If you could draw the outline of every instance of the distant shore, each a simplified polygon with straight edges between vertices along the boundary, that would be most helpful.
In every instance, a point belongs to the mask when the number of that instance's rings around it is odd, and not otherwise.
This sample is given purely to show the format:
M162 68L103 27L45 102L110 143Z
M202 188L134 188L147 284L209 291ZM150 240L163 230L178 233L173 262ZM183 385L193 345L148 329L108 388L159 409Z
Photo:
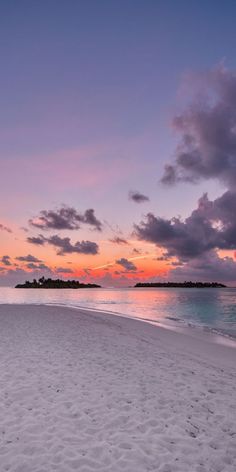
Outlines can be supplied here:
M42 277L37 280L35 279L31 282L27 280L25 283L16 285L15 288L24 288L28 289L32 288L37 289L70 289L93 288L102 288L101 286L94 283L82 283L76 280L53 279L49 278ZM141 283L137 283L133 288L227 288L227 286L221 283L215 282L198 282L187 281L183 282L155 282L149 283L145 282Z
M138 288L227 288L227 286L221 283L215 282L198 282L186 281L184 282L164 282L144 283L138 283L133 287Z
M32 472L40 470L61 472L79 470L116 472L153 470L158 471L194 472L216 470L223 472L232 472L236 470L235 428L236 421L235 370L236 349L212 343L209 338L196 338L189 334L181 334L135 320L106 314L54 306L16 305L0 305L0 353L2 365L0 377L3 386L0 418L2 431L1 460L2 470Z
M79 282L78 280L70 280L54 279L41 277L38 281L35 279L31 282L26 280L24 284L18 284L14 287L18 289L24 288L29 289L33 288L34 289L76 289L97 288L101 288L101 286L93 283L87 283L87 284Z

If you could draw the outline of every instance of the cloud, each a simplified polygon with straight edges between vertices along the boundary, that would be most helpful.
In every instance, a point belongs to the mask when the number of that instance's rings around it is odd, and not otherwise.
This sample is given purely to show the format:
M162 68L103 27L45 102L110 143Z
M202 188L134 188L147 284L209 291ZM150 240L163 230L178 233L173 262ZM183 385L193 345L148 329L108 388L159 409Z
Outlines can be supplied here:
M77 241L74 245L71 241L69 237L62 238L58 235L54 235L48 238L44 237L42 234L37 237L32 237L26 238L28 242L33 244L40 245L48 244L58 248L57 255L62 255L75 253L86 254L96 255L99 251L99 247L96 242L86 241L80 241L82 242Z
M0 230L5 231L9 233L12 233L12 230L8 227L0 223Z
M37 258L36 257L31 255L31 254L26 255L28 256L20 256L16 257L16 260L24 262L28 262L31 263L29 262L36 263L34 262L38 263L43 262Z
M27 267L28 268L32 270L47 270L51 271L51 269L43 263L36 264L32 262L31 262L26 265Z
M131 200L135 202L136 203L142 203L146 202L150 200L149 197L148 197L141 193L137 191L130 191L129 194L129 200Z
M91 226L94 226L94 228L100 231L101 231L102 227L102 223L96 218L94 213L94 209L87 209L82 217L82 222Z
M170 262L170 265L174 267L179 267L184 266L184 263L179 261L172 261L174 262Z
M82 241L80 242L78 241L74 244L71 243L70 238L67 237L63 238L59 237L58 235L54 235L49 238L45 238L46 242L55 247L59 249L57 253L58 255L62 255L72 253L89 254L94 255L98 254L99 250L97 243L89 241Z
M42 210L39 215L39 216L29 220L29 225L45 230L51 229L62 230L75 230L80 228L81 224L87 224L93 227L99 231L102 229L102 224L96 217L93 209L88 209L82 214L78 212L75 208L71 207L64 206L57 210Z
M74 271L72 269L68 268L59 267L55 269L55 272L59 273L63 273L72 274Z
M200 256L214 249L236 249L236 221L235 217L236 199L236 193L228 191L214 201L209 200L206 193L199 199L198 206L186 220L182 221L178 218L166 219L157 217L152 213L147 214L144 221L135 226L135 233L138 238L155 244L161 247L165 248L167 257L178 257L179 260L186 261Z
M173 127L180 136L180 141L176 149L175 158L174 163L166 166L162 181L164 184L171 185L179 181L184 181L197 182L202 179L217 179L229 188L233 190L236 184L236 74L220 66L217 70L209 71L202 79L202 88L204 85L204 90L201 94L201 98L195 98L191 104L181 113L173 119Z
M136 248L133 248L132 252L134 253L132 254L141 254L141 250Z
M191 260L186 264L173 270L172 269L173 278L181 280L206 281L215 281L232 282L236 282L236 262L232 258L228 257L221 258L217 255L215 251L212 251L197 259Z
M137 268L132 262L125 258L120 258L122 259L116 260L116 264L120 265L125 269L127 270L125 271L132 271L132 272L137 270Z
M44 245L45 243L45 237L44 239L43 235L39 235L38 237L29 237L27 238L27 242L32 243L30 244L40 245Z
M160 261L168 261L169 259L170 258L166 255L161 255L163 256L156 257L155 260Z
M115 237L109 240L112 242L112 243L120 245L127 245L129 244L127 240L123 238L121 238L118 236Z
M98 254L99 250L97 243L89 241L78 241L73 245L69 237L62 238L58 235L54 235L48 238L41 235L37 238L27 238L28 241L34 244L39 244L38 239L42 245L46 243L55 247L59 249L58 250L57 255L61 255L73 253L88 254L94 255ZM31 240L33 239L37 239L36 243Z
M176 277L215 280L236 281L236 264L233 258L220 258L217 253L217 249L236 250L236 222L235 218L236 198L236 73L228 70L222 66L198 77L202 86L188 107L173 120L173 126L180 136L180 140L175 153L174 163L166 165L162 180L164 184L171 185L181 181L186 181L196 183L201 180L216 179L228 189L217 199L210 201L206 193L199 199L198 206L187 219L183 222L178 218L167 220L159 218L150 213L135 229L138 237L153 242L165 248L168 256L176 256L179 260L171 265L182 263L182 267L176 267L172 272Z
M10 256L6 255L5 255L3 256L2 256L1 260L2 264L4 264L6 266L10 266L11 264L10 260Z
M177 177L177 173L176 166L168 164L166 164L164 169L164 174L161 180L162 183L168 185L174 185L179 179L180 181L180 177Z

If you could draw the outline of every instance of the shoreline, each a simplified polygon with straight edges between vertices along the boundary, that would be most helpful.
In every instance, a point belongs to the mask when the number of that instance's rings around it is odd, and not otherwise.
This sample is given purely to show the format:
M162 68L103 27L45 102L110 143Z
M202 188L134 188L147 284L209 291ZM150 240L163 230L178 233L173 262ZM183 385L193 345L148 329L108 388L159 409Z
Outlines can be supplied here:
M166 317L167 322L159 321L146 318L132 316L127 314L124 314L110 310L98 309L100 308L85 307L81 305L72 305L60 303L44 303L0 303L0 307L5 305L22 306L52 306L76 310L79 312L85 312L98 314L109 316L109 315L126 319L143 322L163 329L175 332L202 339L208 342L220 345L222 344L229 347L236 349L236 334L235 336L225 331L204 325L186 321L179 318L174 319Z
M235 371L236 351L231 347L209 342L184 333L179 333L135 319L76 309L51 305L0 305L0 382L1 386L0 409L1 433L0 456L1 470L12 472L94 472L147 472L234 472L236 467L236 375Z
M94 302L94 289L88 290L89 294L79 294L78 297L71 293L71 289L69 296L64 289L62 296L58 296L58 291L51 296L48 295L48 290L42 290L39 295L35 289L30 296L24 289L22 295L14 292L21 292L9 287L3 287L2 292L0 289L0 303L21 303L45 305L55 304L55 306L72 306L78 309L89 311L97 311L134 319L140 319L168 329L174 329L176 332L194 330L196 335L204 336L207 334L218 343L224 343L229 345L236 346L236 332L235 311L232 307L236 304L236 293L234 288L232 294L229 288L223 289L216 289L217 294L215 299L215 295L210 295L209 289L206 289L209 294L206 298L209 305L210 315L202 313L199 297L195 300L195 296L192 289L189 290L193 294L189 297L186 291L186 303L183 303L177 292L174 296L174 300L177 296L177 306L166 300L165 291L170 289L161 289L160 296L158 296L158 306L155 308L155 297L156 289L145 289L147 294L150 290L153 294L147 297L148 302L145 306L145 301L141 294L143 289L124 289L125 292L131 290L131 294L127 293L123 299L121 293L116 294L109 293L109 289L101 289L102 295L97 296L97 291ZM133 291L138 290L138 296L137 301ZM221 301L223 290L226 290L226 294ZM194 295L193 305L191 299ZM216 292L211 289L211 293ZM163 298L163 308L162 305L162 296ZM3 292L6 288L6 294ZM219 297L219 306L217 305ZM205 298L205 291L203 295Z
M64 308L70 308L76 310L84 312L99 314L109 316L109 315L118 317L123 319L128 319L145 323L167 330L192 336L197 338L204 338L206 342L209 342L217 344L222 344L229 347L236 349L236 336L231 335L225 332L212 328L203 325L191 323L180 319L170 319L178 324L161 322L145 318L137 317L108 310L78 306L74 305L70 305L55 303L40 303L35 306L56 306ZM169 318L165 318L168 320Z
M137 318L114 312L74 306L56 304L40 304L34 306L40 306L59 307L76 311L81 315L85 314L94 315L101 318L105 321L112 322L114 317L116 318L125 325L125 320L139 323L143 325L143 330L145 325L155 329L150 329L146 328L145 332L155 339L158 335L163 337L167 341L175 342L182 345L183 348L189 347L189 342L191 339L191 347L195 353L198 352L198 345L201 344L202 350L212 354L214 358L218 357L217 350L220 356L224 355L224 352L229 352L231 357L231 353L236 364L236 339L234 338L209 328L203 326L186 324L181 322L179 326L157 322L143 318ZM110 314L112 318L108 318Z
M8 304L0 304L0 313L2 307L29 308L56 308L70 312L77 312L78 315L83 317L89 314L88 320L95 321L100 319L102 322L106 322L110 325L118 323L122 323L124 328L128 328L132 330L132 323L135 323L136 328L142 330L146 335L150 336L150 342L161 339L166 342L171 350L172 345L182 350L195 355L206 355L218 362L227 361L231 361L234 368L236 365L236 342L235 338L229 336L204 326L186 324L181 322L179 325L173 325L137 317L137 318L114 312L84 307L52 303L26 304Z

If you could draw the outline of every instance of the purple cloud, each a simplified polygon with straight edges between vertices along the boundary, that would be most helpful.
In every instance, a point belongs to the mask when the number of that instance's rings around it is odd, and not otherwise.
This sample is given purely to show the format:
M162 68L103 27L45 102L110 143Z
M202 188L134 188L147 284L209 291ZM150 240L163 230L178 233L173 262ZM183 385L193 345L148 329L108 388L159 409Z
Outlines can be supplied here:
M133 248L132 252L134 253L132 254L141 254L141 250L136 248Z
M9 233L12 233L12 230L8 227L0 223L0 230L5 231Z
M146 202L150 200L147 196L137 191L130 191L129 194L129 200L131 200L135 202L136 203L142 203Z
M84 214L84 215L80 216L82 217L82 223L88 224L88 225L92 226L99 231L103 230L102 229L102 224L95 216L95 214L94 209L87 209Z
M5 255L3 256L2 256L1 260L2 264L4 264L6 266L10 266L11 264L10 260L10 256L6 255Z
M122 259L116 260L116 264L118 264L123 267L126 271L132 271L132 272L137 270L137 268L132 262L125 258L120 258Z
M38 237L29 237L27 238L27 242L32 243L30 244L40 245L44 245L45 243L45 237L44 239L43 235L39 235Z
M198 280L207 281L215 281L236 282L236 262L230 257L219 258L215 251L212 251L197 259L194 259L183 265L172 270L172 274L175 280L187 280L200 281Z
M174 163L166 165L164 174L161 181L169 186L179 181L185 181L196 182L202 179L216 178L233 190L236 183L236 74L221 67L209 73L207 79L206 91L204 99L195 99L193 103L181 113L173 119L173 124L174 128L180 135L180 141L177 147Z
M48 244L52 245L58 249L57 255L62 255L72 253L89 254L94 255L98 254L99 248L97 244L97 243L89 241L82 241L80 242L78 241L74 244L71 243L70 238L67 237L63 238L59 237L58 235L54 235L49 238L45 238L45 240Z
M57 255L61 255L73 253L88 254L94 255L98 254L99 250L99 246L95 242L87 241L78 241L73 245L69 237L62 238L58 235L54 235L48 238L41 235L37 236L39 237L33 238L27 238L27 241L33 244L40 245L48 244L53 246L58 249Z
M39 215L39 216L29 220L29 225L45 230L53 229L60 230L75 230L80 228L81 224L87 224L93 227L99 231L102 229L102 224L96 217L93 209L88 209L82 214L78 212L75 208L71 207L64 206L56 211L52 210L42 210Z
M57 267L55 270L55 272L60 273L64 273L71 274L75 271L71 270L73 269L61 267Z
M139 239L154 243L158 246L165 248L168 257L178 257L180 260L185 261L198 257L214 249L236 249L236 222L235 218L236 198L236 193L228 191L214 201L210 201L205 193L199 200L198 207L186 220L182 221L178 218L166 219L158 217L151 213L147 214L144 221L135 226L135 234Z
M31 262L26 265L27 267L28 268L32 270L47 270L51 271L51 269L43 263L36 264L32 262Z
M120 245L127 245L129 244L127 240L118 236L115 237L109 240L112 242L112 243Z
M43 262L37 258L36 257L31 255L31 254L26 255L28 256L20 256L16 257L16 260L24 262L34 263L38 263Z

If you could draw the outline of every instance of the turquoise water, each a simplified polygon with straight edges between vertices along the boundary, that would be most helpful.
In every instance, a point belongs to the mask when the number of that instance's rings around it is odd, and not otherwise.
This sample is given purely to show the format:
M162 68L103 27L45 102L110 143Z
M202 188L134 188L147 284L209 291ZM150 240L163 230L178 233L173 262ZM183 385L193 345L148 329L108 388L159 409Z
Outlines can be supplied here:
M121 314L127 316L139 318L171 326L180 326L184 324L196 325L215 330L221 333L236 337L236 289L232 288L216 289L196 289L176 288L150 289L95 289L73 290L60 290L52 289L48 290L26 289L19 289L0 287L0 304L6 303L47 304L59 304L98 310L105 311L109 313Z

